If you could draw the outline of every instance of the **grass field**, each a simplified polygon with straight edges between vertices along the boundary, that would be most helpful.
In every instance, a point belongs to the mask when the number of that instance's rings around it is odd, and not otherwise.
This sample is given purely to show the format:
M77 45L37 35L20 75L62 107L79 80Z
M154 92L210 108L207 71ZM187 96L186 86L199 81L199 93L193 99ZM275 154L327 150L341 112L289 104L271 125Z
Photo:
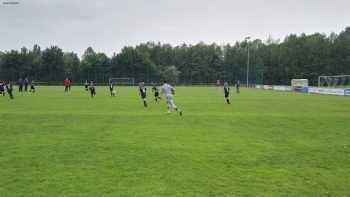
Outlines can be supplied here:
M96 98L91 99L82 87L74 87L70 93L64 93L62 87L37 87L37 93L20 95L16 92L14 101L0 96L0 196L152 196L297 196L350 196L350 98L337 96L311 95L252 89L243 89L240 95L233 95L231 105L225 105L222 93L214 88L194 87L178 87L174 100L184 111L183 118L174 113L167 115L164 101L155 105L149 96L149 108L145 109L138 96L136 88L120 88L115 98L109 97L106 88L98 86Z

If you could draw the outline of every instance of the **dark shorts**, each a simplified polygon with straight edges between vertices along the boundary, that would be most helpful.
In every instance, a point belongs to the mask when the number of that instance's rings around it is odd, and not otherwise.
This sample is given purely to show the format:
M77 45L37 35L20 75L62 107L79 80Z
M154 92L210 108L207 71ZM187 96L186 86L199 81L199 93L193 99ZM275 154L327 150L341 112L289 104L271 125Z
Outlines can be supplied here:
M160 96L159 95L159 92L155 92L154 95L156 97Z
M229 92L226 92L225 94L225 98L229 97Z

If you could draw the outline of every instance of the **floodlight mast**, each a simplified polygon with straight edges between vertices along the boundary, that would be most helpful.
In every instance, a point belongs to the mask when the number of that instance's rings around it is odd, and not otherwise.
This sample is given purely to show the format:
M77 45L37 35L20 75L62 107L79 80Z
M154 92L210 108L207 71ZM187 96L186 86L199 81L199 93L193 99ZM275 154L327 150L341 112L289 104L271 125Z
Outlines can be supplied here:
M246 77L246 85L248 89L249 86L249 71L250 57L250 53L249 42L251 37L249 36L244 39L247 41L247 62Z

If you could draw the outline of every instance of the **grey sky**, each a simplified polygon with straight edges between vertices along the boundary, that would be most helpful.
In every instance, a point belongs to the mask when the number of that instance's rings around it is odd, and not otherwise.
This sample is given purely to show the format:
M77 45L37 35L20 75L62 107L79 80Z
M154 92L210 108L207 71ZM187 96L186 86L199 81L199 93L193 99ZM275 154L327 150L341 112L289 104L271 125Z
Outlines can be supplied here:
M202 41L209 43L215 42L220 43L233 43L238 40L243 40L247 35L264 40L270 35L274 38L282 38L291 33L309 33L320 32L324 33L339 32L350 25L350 0L239 0L122 0L19 0L19 5L6 5L2 2L11 0L0 0L0 50L19 49L23 46L31 47L36 43L44 48L53 45L57 45L65 51L74 51L80 54L90 45L97 51L104 52L110 55L114 52L119 52L122 47L128 45L134 45L148 41L159 41L174 44L189 43L193 44Z

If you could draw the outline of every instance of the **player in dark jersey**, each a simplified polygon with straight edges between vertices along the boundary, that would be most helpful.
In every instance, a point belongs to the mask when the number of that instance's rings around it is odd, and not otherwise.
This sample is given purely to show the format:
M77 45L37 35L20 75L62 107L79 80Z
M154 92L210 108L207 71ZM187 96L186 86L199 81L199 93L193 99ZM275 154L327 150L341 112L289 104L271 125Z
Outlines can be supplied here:
M69 78L68 77L69 82L68 89L68 91L71 91L72 84L72 80Z
M34 93L35 93L35 87L34 80L31 80L30 83L30 88L29 92Z
M147 101L146 96L147 98L147 92L146 94L147 88L145 86L144 82L140 82L139 85L139 94L142 100L143 100L144 106L145 107L149 106L147 105Z
M240 82L239 79L236 83L236 91L238 95L240 92Z
M21 78L18 80L19 92L23 92L23 84L24 86L23 82L24 83L22 78Z
M5 83L2 81L0 81L0 95L5 96Z
M114 86L113 82L110 82L109 84L109 88L110 94L111 96L115 96L116 95L116 91L114 90Z
M24 91L27 92L28 92L28 88L29 82L28 78L25 78L23 82L24 84Z
M155 100L156 103L158 103L156 102L162 98L159 96L159 92L158 88L154 85L152 88L152 92L154 96Z
M92 99L96 94L96 90L95 85L93 80L91 80L90 83L89 88Z
M6 89L8 94L10 97L10 99L14 99L13 92L13 86L12 81L9 81L6 85Z
M227 104L230 104L229 96L230 90L228 82L225 82L224 85L224 93Z

